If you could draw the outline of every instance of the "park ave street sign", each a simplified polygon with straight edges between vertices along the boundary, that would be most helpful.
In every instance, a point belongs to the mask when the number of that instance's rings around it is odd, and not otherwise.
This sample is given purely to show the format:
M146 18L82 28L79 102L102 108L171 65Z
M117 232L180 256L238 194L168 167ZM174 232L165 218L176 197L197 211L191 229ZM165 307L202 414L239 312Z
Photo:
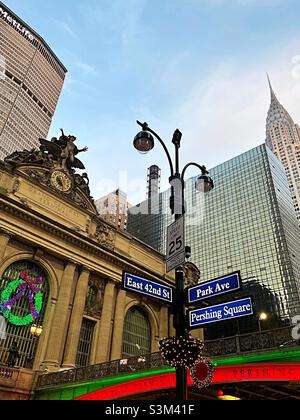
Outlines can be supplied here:
M183 215L182 217L168 227L167 234L167 246L166 248L167 252L166 259L166 269L167 273L173 270L179 266L185 263L185 219Z
M124 272L123 275L123 289L127 290L141 294L169 303L173 303L173 288L148 280L132 275L128 273Z
M225 276L219 278L205 283L200 284L194 287L187 289L188 295L188 302L189 304L208 299L217 296L232 292L241 288L241 278L240 271L232 274Z
M251 298L244 298L244 299L232 302L221 304L215 306L194 310L190 311L188 315L189 319L189 326L191 329L195 328L199 328L210 324L222 321L234 319L247 316L250 316L254 314L253 304Z

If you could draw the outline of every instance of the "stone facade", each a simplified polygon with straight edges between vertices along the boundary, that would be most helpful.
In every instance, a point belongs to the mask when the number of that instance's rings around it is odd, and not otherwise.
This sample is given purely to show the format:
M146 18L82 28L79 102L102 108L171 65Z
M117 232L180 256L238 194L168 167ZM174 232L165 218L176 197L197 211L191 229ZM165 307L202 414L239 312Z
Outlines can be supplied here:
M151 352L158 351L158 340L173 333L170 309L158 302L136 294L127 293L121 289L122 274L123 270L170 285L174 282L165 272L165 261L162 255L127 233L116 228L104 221L99 217L89 192L84 186L86 178L74 181L77 176L71 165L61 166L59 158L50 164L43 160L30 159L26 162L14 154L14 158L0 163L0 278L11 264L22 260L32 261L43 269L46 274L49 285L49 294L42 334L38 341L34 357L32 369L10 370L2 365L3 372L11 372L0 374L0 399L28 399L33 386L32 381L36 374L76 367L76 357L82 321L85 319L93 321L95 325L89 361L90 365L121 358L124 321L127 311L134 306L140 307L147 316L151 326ZM71 190L62 191L63 184L62 173L70 179ZM92 285L95 290L95 300L91 303L87 303L88 290ZM61 171L61 175L56 175L55 182L51 182L53 171ZM10 375L13 370L13 378L6 378L5 375Z

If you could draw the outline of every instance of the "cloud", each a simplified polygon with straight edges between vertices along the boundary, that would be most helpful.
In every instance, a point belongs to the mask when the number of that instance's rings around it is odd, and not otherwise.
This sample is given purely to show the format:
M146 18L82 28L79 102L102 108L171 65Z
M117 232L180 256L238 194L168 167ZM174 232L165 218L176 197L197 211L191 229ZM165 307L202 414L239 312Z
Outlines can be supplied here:
M76 64L76 66L86 74L89 75L96 75L97 73L96 67L85 62L81 61L77 61Z
M201 0L206 3L207 3L211 6L218 6L223 5L230 6L235 5L239 6L252 7L269 7L281 5L286 3L286 0Z
M78 81L71 76L70 73L67 73L66 78L64 84L64 91L70 93L68 94L72 94L74 92L73 87L76 88Z
M56 25L59 26L60 29L72 38L74 39L78 39L78 35L77 34L73 29L71 24L65 21L55 20Z
M231 59L221 61L211 74L206 78L193 84L181 99L181 104L174 103L166 115L139 103L136 109L132 111L133 115L143 120L147 120L153 129L157 131L166 142L172 154L173 150L170 140L175 129L179 128L183 133L181 153L181 164L194 161L212 168L249 150L265 142L265 131L267 114L270 104L270 96L266 73L269 72L274 89L279 99L289 112L296 122L300 122L300 109L299 105L300 91L300 39L295 39L274 54L270 51L269 55L264 57L258 62L253 62L252 67L243 66L239 61ZM145 197L145 189L146 177L140 168L146 168L156 162L163 170L163 180L162 191L166 190L168 186L167 182L169 170L165 156L158 144L153 151L143 159L136 158L134 171L129 170L128 177L130 181L127 189L123 186L124 190L128 192L130 202L135 203L142 201ZM122 126L118 120L118 128L120 132L116 134L115 116L105 116L105 124L100 124L100 128L94 130L95 134L99 133L111 144L111 133L116 137L125 140L119 146L119 155L125 155L128 148L129 140L135 133L134 121L126 120ZM164 85L166 92L185 83L186 73L172 75L171 81L166 77L167 71L161 73L161 80L157 81L158 85ZM187 177L197 174L192 169L187 172ZM117 167L127 167L119 161L115 163ZM120 177L115 176L116 185L120 184ZM97 190L96 196L100 196L99 184ZM134 178L141 173L139 179Z
M235 61L223 61L206 80L194 85L185 99L172 116L173 123L181 127L184 133L183 155L185 159L196 158L201 163L205 163L212 167L225 161L264 142L266 119L270 101L266 72L269 72L274 89L279 99L289 112L296 122L300 122L300 109L299 105L300 91L300 77L294 77L300 75L299 40L297 39L279 53L264 60L250 68L243 68Z
M239 5L246 6L263 6L261 7L270 6L274 6L282 4L287 1L285 0L236 0L236 1Z

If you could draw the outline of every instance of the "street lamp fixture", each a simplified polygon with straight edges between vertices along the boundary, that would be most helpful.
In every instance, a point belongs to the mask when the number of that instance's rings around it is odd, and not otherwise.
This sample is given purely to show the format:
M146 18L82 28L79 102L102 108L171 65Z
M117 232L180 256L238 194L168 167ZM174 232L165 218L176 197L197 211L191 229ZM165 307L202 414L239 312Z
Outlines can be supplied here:
M191 258L192 254L192 251L190 246L186 246L185 249L185 257L187 260Z
M259 320L262 321L267 321L268 319L268 314L263 312L263 314L262 312L259 316Z
M146 154L154 148L154 139L152 135L149 132L145 131L141 131L141 132L137 134L134 140L134 146L136 150L137 150L142 154Z
M269 315L265 312L261 312L258 316L258 324L260 336L261 336L262 332L262 322L268 321L269 319Z
M177 128L173 135L172 142L175 148L175 159L174 164L169 151L165 143L157 133L149 127L147 123L136 122L143 129L134 139L134 146L140 153L145 154L152 150L155 144L154 138L158 140L165 152L170 166L170 176L169 180L172 187L171 190L170 209L175 216L176 221L182 217L186 212L184 196L185 182L185 173L190 166L194 166L198 168L201 174L198 178L195 185L196 190L203 193L209 193L214 187L213 181L208 175L209 173L205 167L193 162L188 164L180 171L179 151L181 146L182 134ZM196 352L202 350L201 344L191 338L187 331L186 318L185 295L185 283L184 267L180 266L176 268L176 282L174 302L173 306L174 326L176 333L176 337L168 339L162 340L162 345L165 355L172 358L175 354L177 360L173 363L176 367L176 394L177 400L183 401L187 400L187 368L191 359L194 357L194 347L197 347ZM186 249L186 257L190 258L191 254L191 250L188 246Z
M37 337L37 338L41 336L43 329L41 326L36 326L38 325L33 324L30 329L30 333L35 337Z
M199 176L196 182L196 190L199 192L203 193L207 193L213 190L214 186L213 180L208 176L206 175L203 175Z

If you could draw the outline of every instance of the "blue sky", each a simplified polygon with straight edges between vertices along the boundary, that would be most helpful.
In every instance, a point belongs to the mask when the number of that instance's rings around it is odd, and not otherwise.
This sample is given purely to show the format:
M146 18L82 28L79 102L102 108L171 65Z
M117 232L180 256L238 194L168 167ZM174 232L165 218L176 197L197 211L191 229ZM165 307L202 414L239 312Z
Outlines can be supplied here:
M167 162L159 145L148 156L141 156L132 148L132 139L138 130L135 121L139 119L148 122L169 143L176 128L183 130L182 163L192 160L212 167L262 143L265 137L265 121L270 99L265 74L269 71L276 93L293 116L300 124L300 27L299 23L300 7L298 0L61 0L4 0L7 5L42 35L68 69L68 74L49 136L58 135L60 126L67 132L77 135L79 146L88 146L90 150L83 158L91 179L93 195L97 198L118 184L128 191L130 200L134 203L145 198L147 167L154 163L162 167L164 181L169 177Z

